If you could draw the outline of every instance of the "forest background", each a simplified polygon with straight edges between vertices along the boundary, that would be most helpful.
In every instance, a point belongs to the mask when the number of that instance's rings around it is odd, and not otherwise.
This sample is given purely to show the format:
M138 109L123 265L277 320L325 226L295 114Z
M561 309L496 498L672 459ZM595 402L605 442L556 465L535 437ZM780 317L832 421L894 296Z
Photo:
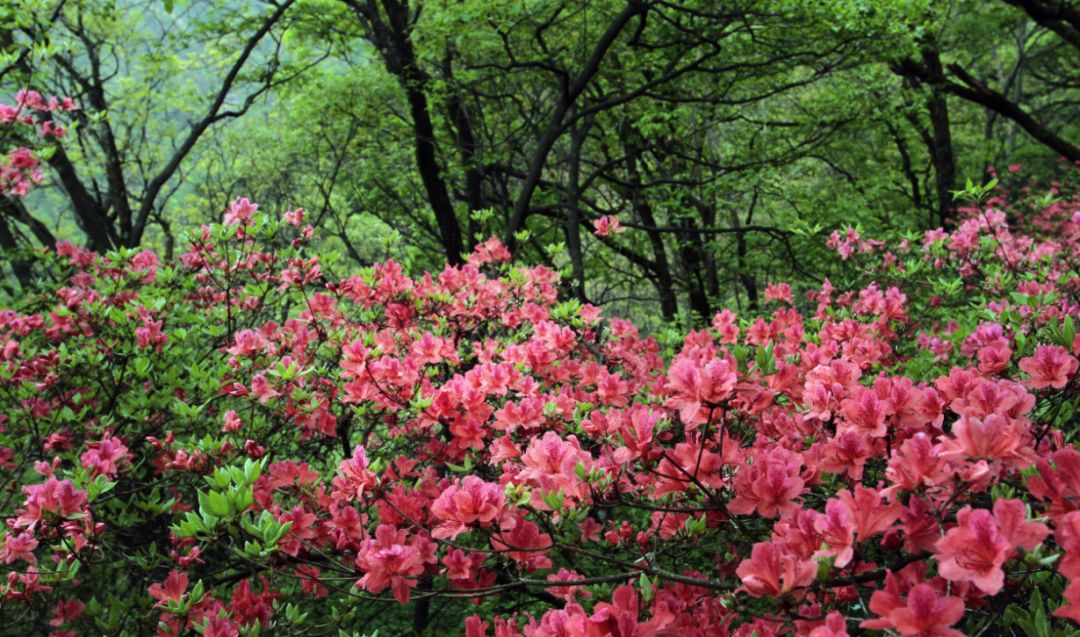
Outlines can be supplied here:
M0 246L10 251L8 292L32 283L27 251L68 238L101 252L117 247L149 247L170 258L184 232L222 217L230 200L245 195L269 210L303 208L327 246L358 267L392 257L413 273L455 262L490 235L503 239L519 262L545 265L563 274L562 291L656 330L701 326L721 307L756 309L766 284L781 280L816 288L825 277L842 284L845 264L827 256L824 238L851 225L882 237L917 237L923 230L954 225L954 191L1000 178L1005 186L1066 178L1080 159L1080 9L1052 0L753 1L377 0L283 0L279 2L10 0L0 4L0 93L13 95L24 86L73 99L81 109L63 115L68 137L47 153L45 184L27 196L0 199Z

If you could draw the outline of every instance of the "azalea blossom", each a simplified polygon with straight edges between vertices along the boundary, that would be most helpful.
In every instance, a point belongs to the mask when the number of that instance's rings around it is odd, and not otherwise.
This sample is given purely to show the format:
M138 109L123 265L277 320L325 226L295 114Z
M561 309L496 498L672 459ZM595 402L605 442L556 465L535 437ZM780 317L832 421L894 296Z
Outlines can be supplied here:
M1030 551L1049 534L1049 530L1043 523L1026 521L1026 507L1019 500L999 500L994 503L993 510L962 508L957 515L957 525L935 544L935 549L941 575L951 581L970 582L986 594L995 595L1004 585L1003 564L1014 556L1018 547Z
M752 596L759 597L766 595L776 596L810 584L816 576L818 566L812 560L800 560L790 552L783 542L762 542L754 545L749 559L742 560L736 572L742 583L743 589Z

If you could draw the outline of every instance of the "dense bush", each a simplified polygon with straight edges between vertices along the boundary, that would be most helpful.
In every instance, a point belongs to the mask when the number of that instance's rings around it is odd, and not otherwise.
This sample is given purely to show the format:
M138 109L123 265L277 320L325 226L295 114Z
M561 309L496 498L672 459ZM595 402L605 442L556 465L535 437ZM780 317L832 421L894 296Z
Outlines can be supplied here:
M234 201L223 225L204 228L174 264L147 251L123 250L101 257L66 243L40 256L39 290L0 314L0 510L7 522L0 544L0 634L206 635L437 634L558 636L841 635L872 629L906 636L1071 630L1080 616L1080 568L1080 454L1071 443L1076 431L1080 201L1071 193L1032 191L997 195L970 208L956 230L888 244L849 231L830 238L846 277L800 295L782 283L767 288L768 310L757 317L718 313L711 327L668 346L594 307L557 299L556 276L544 267L514 268L495 239L479 246L467 264L412 278L390 261L352 275L308 248L313 232L298 209L275 220L244 199Z

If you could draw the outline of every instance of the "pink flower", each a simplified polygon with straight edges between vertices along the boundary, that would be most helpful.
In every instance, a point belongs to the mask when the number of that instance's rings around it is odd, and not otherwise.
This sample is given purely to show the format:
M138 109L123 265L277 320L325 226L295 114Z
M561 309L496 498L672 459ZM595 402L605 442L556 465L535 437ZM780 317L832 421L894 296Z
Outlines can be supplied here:
M962 600L954 597L939 597L933 587L920 582L909 590L905 604L898 604L899 600L886 591L876 591L872 596L870 606L871 610L879 615L884 615L882 619L864 621L861 626L866 628L883 629L891 628L904 637L963 637L963 633L951 627L963 618L964 608Z
M228 410L224 416L224 422L221 431L225 433L232 433L240 430L243 426L243 422L234 410Z
M957 525L935 544L936 557L939 563L939 574L952 581L970 582L986 594L995 596L1004 585L1003 564L1014 556L1017 546L1030 551L1048 535L1049 531L1045 525L1026 521L1026 506L1020 500L999 500L994 503L993 512L983 509L974 510L965 506L957 515Z
M742 560L736 571L745 591L753 597L778 596L794 589L807 586L814 581L817 571L817 564L811 560L801 560L790 552L784 542L759 542L753 546L750 558Z
M338 470L339 475L332 480L333 488L332 497L340 502L363 498L366 491L377 484L377 476L368 469L368 463L365 448L359 445L354 448L353 457L344 459L339 465Z
M1052 611L1054 616L1070 619L1076 622L1080 623L1080 581L1071 581L1065 591L1063 595L1067 603Z
M436 519L440 520L440 524L432 530L432 537L438 539L453 539L462 533L467 532L470 525L489 526L505 513L506 505L504 493L500 485L486 482L477 476L469 475L459 482L447 488L431 505L431 513Z
M473 252L468 259L469 264L477 267L489 263L502 263L510 260L511 256L510 252L500 240L496 237L491 237L482 243L476 245Z
M303 208L299 208L292 211L287 211L283 216L285 223L299 228L303 223L305 212Z
M363 541L355 561L357 566L366 573L356 584L371 593L379 593L390 587L394 597L400 604L408 604L411 589L417 585L416 577L423 573L424 565L420 550L415 546L406 543L407 531L397 529L391 525L383 524L376 529L375 537Z
M996 342L978 349L976 356L979 362L978 369L984 374L991 375L1000 373L1007 369L1013 353L1010 347L1001 342Z
M1037 347L1033 356L1022 358L1019 362L1019 368L1028 374L1029 378L1022 382L1031 389L1039 389L1049 387L1056 389L1063 389L1080 366L1080 361L1069 353L1065 348L1053 345L1043 345Z
M187 588L189 581L188 575L182 572L171 570L164 583L155 583L151 584L148 590L150 596L158 600L155 606L164 606L171 602L175 603L181 601Z
M847 431L829 440L825 447L821 463L821 471L840 474L846 474L854 480L861 480L865 463L871 457L872 452L868 444L868 438L855 431Z
M4 537L4 543L0 550L0 563L9 564L21 559L27 562L32 563L37 560L32 551L38 547L38 542L30 532L18 534L9 534Z
M855 524L856 534L861 542L866 542L872 537L887 530L899 516L902 509L901 503L884 501L881 493L876 490L857 484L853 493L847 490L838 493L839 498L852 513Z
M59 480L51 476L45 483L23 487L23 493L27 496L20 514L14 523L14 528L22 528L33 527L43 520L47 514L54 514L62 518L67 518L73 515L86 513L87 494L76 489L70 480Z
M557 492L561 489L565 497L580 500L588 494L588 488L577 476L578 465L582 465L587 470L593 466L593 458L582 449L576 437L572 435L565 440L553 431L548 431L540 438L533 437L521 460L524 467L518 474L518 479L539 489L533 491L533 506L543 510L551 508L543 501L541 492Z
M83 467L90 470L93 477L104 475L111 479L119 472L119 464L129 462L131 457L128 448L118 439L107 435L100 441L86 443L87 450L80 457Z
M1032 451L1024 446L1023 439L1025 428L1022 422L997 413L992 413L980 419L965 412L952 426L952 438L945 441L942 445L942 455L946 457L961 455L973 459L993 460L997 459L1015 462L1022 468L1032 464Z
M605 237L613 233L621 232L623 229L618 219L609 215L605 215L593 221L593 225L595 229L594 233L598 236Z
M1065 551L1065 555L1058 564L1058 569L1061 574L1070 579L1080 578L1080 511L1071 511L1055 521L1054 537L1058 546Z
M794 510L797 506L796 499L802 492L805 484L799 473L802 462L800 456L781 447L774 446L758 456L752 463L744 466L737 474L734 481L734 489L736 496L727 506L729 512L741 515L751 515L755 510L763 517L772 518L780 514Z
M842 568L850 562L854 555L855 524L851 510L844 502L831 498L826 504L825 514L820 514L815 523L816 530L820 533L823 543L822 548L815 553L815 557L835 556L835 567Z
M828 614L824 625L816 627L810 634L809 637L849 637L846 628L846 620L844 616L837 611L833 611Z
M478 615L474 614L465 619L465 637L485 637L489 626L489 623L485 621Z
M160 351L161 346L168 341L168 337L162 332L163 321L153 321L145 316L143 325L135 330L135 334L138 347L142 349L154 348Z
M731 362L723 358L714 358L703 365L688 356L681 356L669 367L667 388L673 394L665 403L666 407L679 410L681 419L689 430L707 421L710 407L716 406L731 395L737 382L737 377Z
M437 364L446 362L456 362L458 358L457 351L453 341L434 336L429 331L414 342L410 348L415 357L416 362L422 364Z
M871 437L882 437L886 435L885 418L892 410L886 401L880 400L875 391L859 385L852 393L852 397L841 401L841 412L845 419L838 428L838 431L855 431Z
M62 600L58 601L53 617L49 622L49 626L58 627L67 622L78 619L84 613L85 605L79 601L74 599Z
M766 300L776 302L788 304L792 304L792 291L790 285L786 283L778 284L767 284L764 294Z
M739 328L737 322L737 315L729 309L725 309L717 313L712 320L712 326L720 335L720 342L725 343L734 343L738 341Z
M255 212L258 210L258 205L253 203L248 199L244 197L236 198L230 205L230 210L224 215L224 225L239 225L244 226L249 225Z
M263 374L257 374L252 377L251 384L251 391L257 398L261 404L265 404L271 399L280 395L280 393L273 389L269 382Z

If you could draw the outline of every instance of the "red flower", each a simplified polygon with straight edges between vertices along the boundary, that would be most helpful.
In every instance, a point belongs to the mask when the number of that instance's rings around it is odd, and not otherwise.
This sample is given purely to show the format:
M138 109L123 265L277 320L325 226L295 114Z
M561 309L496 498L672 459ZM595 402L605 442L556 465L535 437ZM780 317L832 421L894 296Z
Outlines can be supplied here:
M189 582L188 575L184 573L172 569L163 584L159 583L154 583L150 585L148 591L151 597L159 600L154 606L163 606L171 602L175 603L181 601L187 588Z
M406 543L407 531L397 529L390 525L383 524L377 528L374 539L370 538L364 541L356 558L356 565L366 573L356 584L371 593L380 593L389 587L399 604L407 604L410 596L410 590L417 585L416 577L423 573L424 565L420 551L414 546Z
M354 449L353 457L345 459L340 463L338 469L339 475L333 479L333 497L337 500L343 502L351 501L353 498L362 499L365 492L376 484L377 478L368 468L368 463L364 447L358 445Z
M611 599L611 603L601 602L595 606L593 614L589 619L589 636L636 637L653 637L670 622L671 615L655 614L651 620L644 622L639 621L640 601L637 591L631 585L623 585L616 588Z
M17 560L21 559L31 563L35 562L36 558L32 551L38 547L38 542L33 536L31 532L17 534L7 534L4 538L4 543L0 550L0 562L6 564L10 564Z
M950 472L946 463L928 435L922 431L901 443L899 449L894 449L886 471L886 477L904 490L914 490L921 486L935 486L942 483L949 478Z
M239 633L233 621L227 617L216 616L209 619L206 625L204 632L202 633L203 637L238 637Z
M490 525L503 515L506 509L505 497L501 485L488 483L476 476L470 475L459 482L448 487L431 505L431 513L436 519L440 520L440 524L432 530L432 537L438 539L448 538L452 540L462 533L467 532L470 525L477 523L481 526Z
M1080 366L1080 361L1069 353L1065 348L1053 345L1042 345L1037 347L1033 356L1022 358L1018 364L1019 368L1030 376L1024 382L1026 386L1033 389L1039 389L1049 387L1062 390L1077 371Z
M1026 521L1026 506L1018 500L997 500L992 514L989 510L964 507L957 515L957 525L935 544L940 574L951 581L970 582L986 594L991 595L997 594L1004 584L1003 564L1014 555L1017 546L1030 551L1048 535L1049 531L1045 525Z
M845 566L853 559L854 549L855 526L853 515L847 504L839 500L831 499L826 503L825 513L819 516L815 524L815 528L821 535L823 546L814 557L829 556L835 556L835 564L839 569Z
M1067 603L1054 610L1052 615L1069 619L1080 623L1080 581L1070 582L1064 593L1064 597Z
M551 560L546 556L552 544L551 536L541 532L539 526L533 522L520 517L510 518L507 522L507 527L492 537L491 542L492 547L508 556L516 562L523 565L528 572L541 568L550 568L552 564Z
M785 543L775 541L758 543L753 546L750 558L742 560L735 572L743 583L742 589L755 598L768 595L777 596L797 588L808 586L815 578L817 571L817 564L811 560L801 560L790 552Z
M669 370L667 388L673 395L665 402L665 406L679 410L682 422L688 429L692 429L708 420L709 410L705 406L715 406L730 396L736 385L737 377L731 362L723 358L714 358L703 365L688 356L682 356L673 362Z
M1073 511L1056 520L1054 534L1057 545L1066 552L1058 565L1059 572L1066 577L1072 579L1080 577L1080 511Z
M861 626L865 628L882 629L891 628L904 637L963 637L963 633L951 627L963 617L964 607L962 600L954 597L940 597L932 587L923 582L914 586L908 593L905 605L896 605L897 600L889 593L878 591L873 594L870 606L872 611L885 617L881 619L863 621ZM887 602L886 597L892 600Z
M846 399L841 402L841 409L844 419L838 429L841 433L845 431L855 431L871 437L883 437L888 432L885 423L886 416L892 411L887 402L879 399L876 392L865 387L859 386L854 391L851 398Z
M838 494L841 501L845 503L854 517L856 533L861 542L865 542L870 538L888 529L899 516L902 509L901 503L884 501L881 493L876 490L856 485L854 493L845 490Z
M72 599L70 600L62 600L58 602L53 618L49 622L49 626L58 627L66 622L78 619L83 613L85 608L84 604L77 600Z
M802 493L805 484L798 473L802 463L801 457L779 446L774 446L739 471L734 481L735 498L728 504L728 510L734 514L748 515L757 510L759 515L769 518L794 510L797 506L795 499Z
M846 628L846 618L838 612L833 611L828 614L824 625L816 627L810 634L809 637L849 637Z

